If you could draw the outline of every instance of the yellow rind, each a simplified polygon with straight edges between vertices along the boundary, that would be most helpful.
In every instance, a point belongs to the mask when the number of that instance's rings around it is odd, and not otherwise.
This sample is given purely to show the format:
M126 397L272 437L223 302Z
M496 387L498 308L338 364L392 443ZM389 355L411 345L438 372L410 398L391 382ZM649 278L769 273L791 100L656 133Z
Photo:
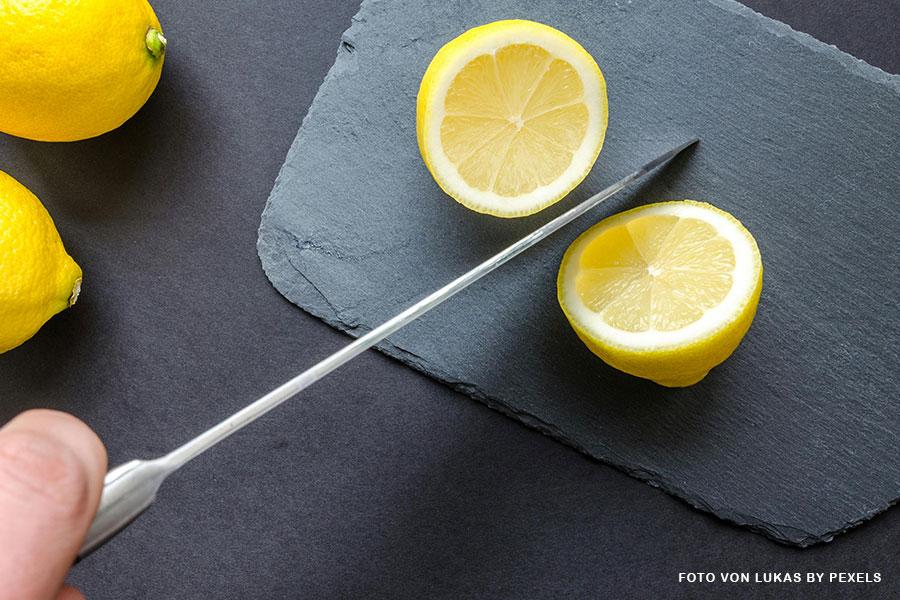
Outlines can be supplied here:
M654 206L677 203L656 203L635 208L607 218L580 235L569 247L563 257L557 281L557 296L559 304L576 334L591 351L612 367L635 376L648 379L667 387L683 387L695 384L704 378L712 368L726 360L734 351L748 330L755 316L762 288L763 278L763 269L756 243L752 236L737 219L730 214L706 203L687 200L683 202L701 206L725 216L742 230L755 249L758 271L756 286L753 292L738 309L737 316L721 325L719 329L701 340L689 340L682 344L659 349L632 349L610 344L592 336L590 330L568 310L563 285L567 270L571 265L570 256L583 240L590 238L599 227L613 227L617 221L626 222L635 213Z

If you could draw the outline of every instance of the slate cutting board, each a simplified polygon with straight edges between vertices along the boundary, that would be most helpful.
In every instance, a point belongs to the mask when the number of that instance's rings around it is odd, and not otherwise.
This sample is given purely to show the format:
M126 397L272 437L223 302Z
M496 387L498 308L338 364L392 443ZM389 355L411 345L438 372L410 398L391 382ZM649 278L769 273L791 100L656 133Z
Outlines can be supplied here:
M718 516L800 547L826 540L887 508L900 497L900 397L898 393L898 263L900 80L729 0L679 0L436 2L365 0L294 142L263 213L258 248L266 274L281 293L307 311L352 334L359 335L646 160L696 134L703 140L697 149L393 336L381 350L537 429ZM445 43L468 28L502 18L529 18L557 27L578 40L603 68L609 88L610 122L605 146L590 176L566 200L536 216L506 221L470 212L441 193L422 164L415 141L415 93L430 58ZM564 250L579 233L605 216L639 204L687 198L710 202L738 216L758 240L766 271L757 319L738 351L697 386L671 390L619 373L596 359L572 333L555 301L555 275Z

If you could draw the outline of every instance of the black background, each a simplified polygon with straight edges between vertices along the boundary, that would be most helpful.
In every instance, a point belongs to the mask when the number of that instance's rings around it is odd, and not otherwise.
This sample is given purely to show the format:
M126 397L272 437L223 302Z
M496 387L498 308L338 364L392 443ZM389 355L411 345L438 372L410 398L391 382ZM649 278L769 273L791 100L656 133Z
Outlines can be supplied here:
M91 598L587 598L786 598L889 598L900 594L900 512L890 510L829 544L798 550L733 527L536 433L377 353L367 354L184 468L166 483L154 508L75 570L71 579ZM106 441L112 464L164 453L346 343L347 339L278 296L263 274L254 250L260 213L292 139L337 49L339 37L358 8L357 2L300 3L282 0L258 4L157 0L154 5L170 45L160 86L142 111L114 133L74 144L46 144L0 136L0 166L37 194L52 213L68 249L85 271L85 288L78 306L52 319L32 341L0 357L0 422L29 407L48 406L70 411L88 421ZM893 73L900 73L900 5L894 0L746 1L747 5ZM678 572L880 572L881 584L705 585L678 583Z

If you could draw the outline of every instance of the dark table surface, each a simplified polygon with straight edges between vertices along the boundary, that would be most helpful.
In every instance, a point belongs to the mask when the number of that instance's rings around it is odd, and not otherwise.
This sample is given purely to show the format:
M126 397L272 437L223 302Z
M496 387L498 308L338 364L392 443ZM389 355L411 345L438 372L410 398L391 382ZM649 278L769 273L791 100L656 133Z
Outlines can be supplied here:
M369 353L184 468L165 484L155 507L77 568L70 579L92 599L161 598L894 598L900 593L900 511L891 510L829 543L799 551L721 521L533 431L377 353ZM352 0L315 4L282 0L253 4L156 0L155 9L171 43L160 87L141 112L116 132L75 144L45 144L0 136L0 167L34 191L51 211L68 249L85 270L85 289L77 307L54 318L27 344L0 357L0 423L31 406L65 409L85 419L107 443L111 464L164 453L346 343L346 338L282 299L263 275L254 249L259 216L279 167L358 4ZM890 72L900 73L900 4L895 0L746 0L746 4ZM685 584L678 581L681 572L802 573L863 572L880 574L880 584Z

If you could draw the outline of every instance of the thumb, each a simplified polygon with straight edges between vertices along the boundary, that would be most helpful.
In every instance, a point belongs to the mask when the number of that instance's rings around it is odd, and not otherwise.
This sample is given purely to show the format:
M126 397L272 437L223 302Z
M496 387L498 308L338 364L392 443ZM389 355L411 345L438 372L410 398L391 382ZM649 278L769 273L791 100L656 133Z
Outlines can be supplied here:
M101 441L83 422L68 414L49 410L33 410L20 414L0 430L0 539L5 541L0 547L0 600L51 600L57 597L66 575L74 560L98 506L106 468L106 453ZM75 590L68 589L63 592L63 598Z

